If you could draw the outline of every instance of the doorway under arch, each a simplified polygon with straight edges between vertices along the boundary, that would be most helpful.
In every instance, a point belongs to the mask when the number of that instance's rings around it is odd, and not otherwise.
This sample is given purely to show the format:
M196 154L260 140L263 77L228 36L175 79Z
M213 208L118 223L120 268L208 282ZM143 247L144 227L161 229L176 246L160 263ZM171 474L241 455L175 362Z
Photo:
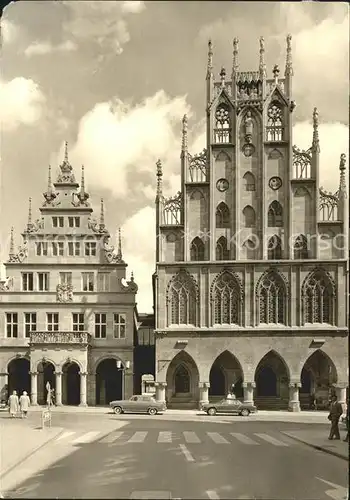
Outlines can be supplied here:
M288 369L283 359L274 351L269 351L260 361L255 372L255 381L256 385L255 394L255 402L258 408L268 410L287 409L289 400L289 374Z
M337 381L337 372L334 364L330 357L321 350L319 349L310 355L308 359L305 362L301 372L300 404L302 409L311 409L314 400L316 400L316 408L321 410L328 408L328 402L331 394Z
M106 405L115 400L119 400L123 399L123 370L117 368L117 362L115 358L108 358L100 361L96 369L96 405Z
M186 351L182 350L175 356L169 365L166 378L167 384L167 397L166 397L169 408L194 408L198 406L199 396L199 372L196 364L193 359Z
M63 405L69 405L76 406L80 404L80 370L78 364L74 362L68 362L63 365L62 370L62 401Z
M52 362L47 361L43 361L38 364L37 395L39 405L43 405L47 404L47 390L46 386L49 381L51 389L56 389L56 384L55 367Z
M243 372L240 364L236 357L230 351L224 351L214 361L210 371L209 380L210 385L209 392L209 399L224 398L231 390L235 394L236 398L243 398Z
M23 391L27 391L28 395L30 395L31 391L30 362L27 358L16 358L9 362L7 370L8 372L8 382L7 393L4 398L8 400L8 396L16 389L18 395L21 395Z
M174 383L175 393L176 395L181 394L189 394L190 392L190 387L191 377L188 369L187 368L184 364L180 364L176 369L174 379Z

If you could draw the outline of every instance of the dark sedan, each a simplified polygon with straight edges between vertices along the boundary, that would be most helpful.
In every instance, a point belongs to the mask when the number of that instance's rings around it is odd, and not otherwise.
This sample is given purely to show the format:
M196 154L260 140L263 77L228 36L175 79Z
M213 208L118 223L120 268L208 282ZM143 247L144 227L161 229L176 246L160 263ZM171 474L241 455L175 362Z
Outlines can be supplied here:
M235 415L248 416L252 413L257 413L257 409L254 405L247 403L243 403L238 400L230 399L225 398L218 402L214 403L206 403L201 405L200 409L208 414L208 415L213 416L218 413L223 414L231 414Z
M116 414L129 413L147 413L150 415L156 415L157 413L166 411L166 407L165 403L159 402L151 395L134 395L128 400L117 400L110 402L110 406Z

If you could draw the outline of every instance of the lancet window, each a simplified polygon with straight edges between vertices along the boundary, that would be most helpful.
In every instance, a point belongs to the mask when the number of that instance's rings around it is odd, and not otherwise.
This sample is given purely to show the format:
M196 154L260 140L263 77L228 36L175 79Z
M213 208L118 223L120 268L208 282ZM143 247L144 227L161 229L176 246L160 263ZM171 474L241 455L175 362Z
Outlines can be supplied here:
M244 187L245 191L254 191L256 190L255 179L254 175L252 173L248 172L246 172L243 177L244 183Z
M229 228L230 226L230 212L228 206L223 202L222 202L217 206L216 213L216 227L219 228Z
M308 244L305 235L299 234L296 238L294 242L294 259L302 260L303 259L308 259Z
M306 280L303 291L304 307L304 323L322 323L333 324L333 316L335 295L332 283L326 275L320 271L311 274Z
M195 284L190 275L183 273L178 273L172 280L168 289L168 294L167 301L169 310L168 311L168 322L175 325L180 324L196 325L196 321L197 293Z
M259 287L258 294L259 316L260 323L269 324L285 324L286 304L286 294L285 285L281 277L273 273L270 273L264 277Z
M239 325L241 317L241 299L240 286L235 277L230 272L226 272L217 277L213 285L212 294L212 304L214 315L214 324L234 324Z
M276 234L269 239L268 244L268 260L278 260L282 259L282 245L281 240Z
M246 227L250 228L255 227L256 220L255 216L255 212L253 208L252 207L248 205L243 209L244 223L245 227Z
M229 260L229 252L227 240L224 236L221 236L218 240L216 246L216 260Z
M196 236L191 243L190 250L190 260L193 261L204 261L205 259L205 247L203 242L201 238L197 237Z
M282 110L279 104L280 103L272 102L268 109L267 114L267 128L266 133L267 141L283 141L283 123L282 118L283 120Z
M281 204L276 200L274 200L270 205L268 211L268 227L282 227L283 225L283 210Z
M215 118L215 128L214 133L215 139L215 143L231 143L231 125L228 106L224 104L220 104L216 109Z

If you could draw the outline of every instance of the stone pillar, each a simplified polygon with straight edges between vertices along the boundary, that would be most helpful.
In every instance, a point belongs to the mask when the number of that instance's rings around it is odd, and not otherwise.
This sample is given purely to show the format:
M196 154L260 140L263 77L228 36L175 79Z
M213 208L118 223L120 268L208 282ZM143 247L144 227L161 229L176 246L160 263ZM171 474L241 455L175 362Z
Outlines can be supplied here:
M3 400L7 402L9 397L8 386L8 373L6 372L2 372L4 373L0 373L0 388L1 400Z
M87 406L87 372L80 372L80 402L79 406Z
M30 372L31 378L31 405L34 406L38 405L37 396L37 389L38 372Z
M133 395L134 383L134 375L133 370L124 368L123 371L123 393L122 398L124 399L128 399Z
M242 386L244 391L244 403L254 405L254 399L253 395L255 386L256 386L255 382L243 382Z
M155 383L156 391L156 400L163 403L166 401L165 395L165 391L167 384L164 382L157 382Z
M200 394L200 398L199 405L209 403L209 389L210 385L209 382L200 382L199 384Z
M292 412L300 412L299 391L300 386L301 388L301 383L299 382L291 382L289 385L289 399L288 410Z
M57 406L62 406L62 372L57 371L55 372L56 382L56 398L55 402Z
M342 405L343 409L343 413L346 413L347 407L346 395L346 391L347 383L342 383L344 384L339 383L335 385L336 395L339 403Z

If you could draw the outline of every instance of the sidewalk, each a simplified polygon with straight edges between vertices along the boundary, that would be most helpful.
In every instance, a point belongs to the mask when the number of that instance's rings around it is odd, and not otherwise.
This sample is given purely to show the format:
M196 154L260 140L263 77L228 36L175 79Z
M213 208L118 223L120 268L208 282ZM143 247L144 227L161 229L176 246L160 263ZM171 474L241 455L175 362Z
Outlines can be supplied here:
M315 429L313 430L287 431L280 431L284 434L293 439L303 443L318 450L320 450L346 460L349 460L349 443L343 441L346 435L346 431L340 429L341 440L328 440L329 429L321 430Z
M21 463L61 433L64 429L56 427L40 429L37 422L32 422L28 419L13 419L5 418L0 420L0 487L2 482L3 477L9 473L12 469Z

